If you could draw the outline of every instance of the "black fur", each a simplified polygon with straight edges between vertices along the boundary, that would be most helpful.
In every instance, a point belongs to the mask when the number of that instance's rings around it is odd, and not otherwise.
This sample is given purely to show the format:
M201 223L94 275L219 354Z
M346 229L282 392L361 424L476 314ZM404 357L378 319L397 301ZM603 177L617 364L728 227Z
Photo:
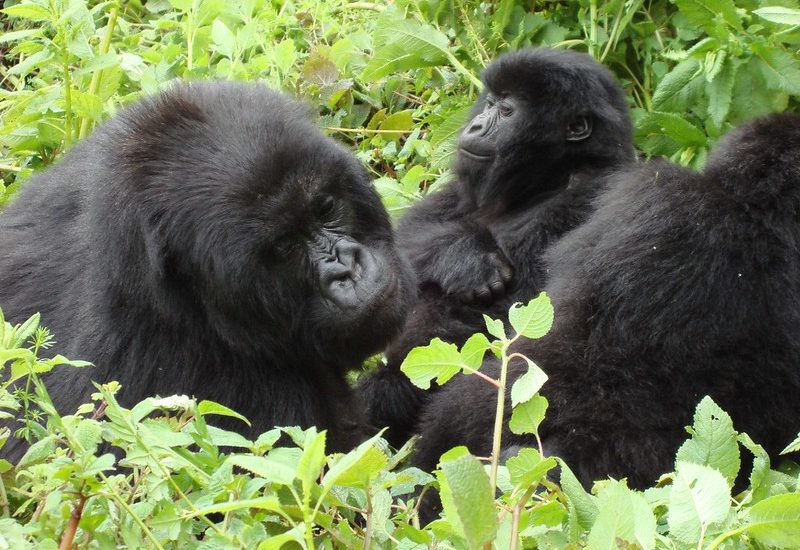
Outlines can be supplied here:
M388 364L361 383L371 422L377 427L390 426L387 436L394 444L401 444L415 429L421 407L428 394L413 386L398 368L411 348L427 344L434 337L461 344L473 333L485 330L482 312L501 318L513 302L529 300L543 288L545 275L540 253L554 240L586 219L597 187L595 177L610 169L633 160L630 123L624 94L610 72L583 53L535 48L506 55L493 62L482 75L487 90L475 106L472 119L463 132L455 168L457 178L444 189L414 206L398 225L398 246L410 259L420 282L420 299L407 320L400 337L387 349ZM567 142L568 123L576 117L586 117L593 123L592 136L580 142ZM493 162L475 162L463 148L495 151ZM512 101L513 116L502 118L491 109L495 102ZM480 141L489 133L491 141ZM511 283L506 276L513 272Z
M550 376L542 391L551 404L541 429L545 453L561 455L584 483L608 476L627 477L632 486L644 488L673 467L672 461L697 403L707 393L732 416L736 428L746 432L774 455L790 442L800 425L800 145L800 116L784 114L761 118L730 133L709 158L706 169L698 174L664 162L653 162L616 174L591 218L552 247L545 256L551 273L546 289L555 304L555 324L546 338L521 344L518 349L536 361ZM496 390L476 377L461 377L446 385L425 410L416 464L432 470L442 452L463 443L480 456L490 453ZM503 441L505 446L532 444L531 439L505 431ZM509 378L511 384L525 369L516 363ZM497 374L496 362L485 365L487 374Z
M413 287L410 268L396 254L388 217L363 167L346 150L322 135L308 119L306 107L259 85L220 83L182 84L162 95L143 100L104 125L70 151L58 164L33 178L0 218L0 304L9 320L18 322L38 311L59 342L54 351L94 362L97 368L57 370L47 381L59 410L70 414L92 391L89 380L122 382L121 402L130 406L148 395L182 393L221 402L250 418L254 435L277 424L327 427L331 449L346 449L364 434L363 415L344 377L346 372L383 347L402 322Z

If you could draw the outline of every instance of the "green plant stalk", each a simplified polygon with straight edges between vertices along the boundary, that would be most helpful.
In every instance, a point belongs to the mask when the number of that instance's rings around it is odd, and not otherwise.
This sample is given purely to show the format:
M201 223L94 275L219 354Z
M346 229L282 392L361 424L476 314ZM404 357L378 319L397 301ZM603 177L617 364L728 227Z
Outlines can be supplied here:
M468 69L456 59L452 52L448 51L444 51L445 54L449 62L461 73L469 79L471 83L475 85L479 90L483 90L483 83Z
M65 54L65 62L63 67L65 104L64 142L64 148L66 149L71 146L72 138L72 107L71 84L71 78L69 64Z
M747 525L740 528L730 531L721 534L715 538L705 550L715 550L725 541L729 538L744 533L751 526Z
M511 341L504 343L502 351L501 369L498 388L498 396L493 436L493 443L491 459L490 482L493 494L496 492L497 484L497 477L502 439L502 434L505 406L505 397L507 381L507 376L509 359L507 353L508 348L513 339Z
M110 11L106 32L97 55L104 55L109 52L110 45L115 27L120 6L116 5ZM98 92L102 76L103 70L98 70L92 76L88 90L89 95L94 95ZM83 117L81 123L78 136L78 139L82 139L88 134L90 121L89 117Z
M597 16L597 0L590 0L590 51L593 58L597 60L598 58L597 29L598 25Z

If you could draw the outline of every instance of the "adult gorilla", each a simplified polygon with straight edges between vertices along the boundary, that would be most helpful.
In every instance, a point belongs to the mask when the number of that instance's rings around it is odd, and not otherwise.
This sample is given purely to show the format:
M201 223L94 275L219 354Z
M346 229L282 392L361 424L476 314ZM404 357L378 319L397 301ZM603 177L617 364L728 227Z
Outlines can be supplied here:
M584 53L536 48L508 54L493 62L482 74L487 89L475 105L472 118L461 133L455 166L456 178L447 188L415 205L401 221L398 230L398 246L409 257L420 281L420 301L409 317L400 336L388 349L388 364L361 384L374 426L391 426L386 436L395 444L401 444L414 430L426 393L412 385L398 368L411 348L427 344L434 337L461 344L473 333L485 330L484 311L497 318L506 314L511 303L529 300L543 288L546 273L540 257L547 245L586 219L602 173L634 160L629 116L624 94L611 73Z
M685 436L695 405L706 393L731 414L735 425L775 454L792 439L800 423L800 121L800 116L784 114L765 117L733 131L709 158L705 170L699 174L659 161L617 174L589 221L563 238L546 255L551 278L546 288L555 305L555 324L545 339L523 343L518 350L533 358L550 376L542 391L551 404L541 430L545 452L563 457L584 483L607 476L627 477L632 487L650 486L661 473L672 470L674 453ZM432 400L424 415L417 465L433 469L441 453L456 444L465 444L477 455L491 453L496 390L475 377L462 376L447 385ZM503 441L507 448L532 442L506 431ZM510 384L526 369L517 363L508 378ZM485 364L486 374L496 373L496 363Z
M70 412L90 396L90 380L119 380L123 386L121 400L128 406L151 394L183 393L221 402L251 419L253 435L275 425L314 425L328 429L330 448L343 450L362 438L363 419L344 374L383 347L402 323L413 284L410 269L397 256L387 215L364 169L350 154L322 134L306 117L306 107L261 86L219 82L180 85L162 95L141 101L98 129L50 169L34 177L0 219L0 303L9 319L17 322L38 311L60 341L57 352L94 361L96 369L62 369L49 378L49 388L60 410Z

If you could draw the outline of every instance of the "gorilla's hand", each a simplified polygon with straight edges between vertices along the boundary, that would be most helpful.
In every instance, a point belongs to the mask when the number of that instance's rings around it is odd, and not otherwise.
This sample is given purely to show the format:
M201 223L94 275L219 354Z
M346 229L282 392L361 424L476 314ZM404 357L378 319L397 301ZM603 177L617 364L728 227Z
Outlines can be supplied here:
M433 258L434 265L427 267L434 275L433 280L448 294L467 304L476 303L487 305L504 296L510 288L513 279L514 269L511 262L495 241L487 229L455 239L448 247L447 251Z

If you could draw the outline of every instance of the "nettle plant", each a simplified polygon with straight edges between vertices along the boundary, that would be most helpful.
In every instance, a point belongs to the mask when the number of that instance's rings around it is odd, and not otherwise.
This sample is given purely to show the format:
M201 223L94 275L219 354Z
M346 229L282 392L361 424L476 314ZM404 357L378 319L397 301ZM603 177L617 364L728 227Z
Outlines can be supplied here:
M53 341L36 316L15 327L0 318L0 413L3 423L15 419L24 427L13 434L7 425L0 428L0 450L9 437L27 437L33 444L16 465L0 460L0 548L259 548L559 548L796 548L800 535L800 497L797 470L774 470L763 448L734 430L729 416L707 397L698 405L688 441L677 451L675 472L663 475L656 486L643 492L628 488L625 480L599 480L588 493L561 459L544 456L537 435L548 405L539 392L548 377L527 357L509 351L516 339L542 337L552 325L553 311L546 294L525 305L515 304L507 316L513 335L508 337L503 322L487 318L487 331L495 340L476 334L461 349L437 340L411 353L402 368L417 385L443 384L456 375L479 376L498 390L493 456L481 460L460 447L443 454L435 477L404 464L412 444L394 453L377 434L346 454L326 454L324 431L291 427L270 429L254 440L207 424L207 418L216 414L247 420L220 404L177 396L146 399L129 410L117 402L118 383L99 385L92 401L69 415L54 408L41 375L55 368L90 368L87 362L38 357ZM510 429L531 435L531 446L501 465L499 460L507 391L511 402ZM419 495L436 488L443 499L443 516L424 527L418 522ZM741 446L754 456L749 489L732 496L733 481L739 475ZM487 350L500 358L500 378L490 378L479 370ZM509 388L506 380L510 362L523 361L528 371ZM800 450L799 438L786 451ZM560 485L553 481L560 468Z

